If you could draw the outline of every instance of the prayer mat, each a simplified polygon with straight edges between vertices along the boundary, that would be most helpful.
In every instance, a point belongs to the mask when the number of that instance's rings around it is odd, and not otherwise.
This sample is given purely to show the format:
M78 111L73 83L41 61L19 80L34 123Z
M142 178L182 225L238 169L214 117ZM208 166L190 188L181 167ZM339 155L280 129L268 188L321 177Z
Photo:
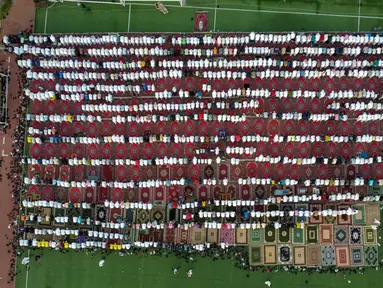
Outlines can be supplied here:
M369 204L371 205L366 204L365 206L366 216L366 225L372 225L374 224L374 220L376 219L380 221L380 209L379 204Z
M363 230L361 226L349 226L350 236L350 245L363 245Z
M354 247L350 247L350 254L351 262L351 266L363 266L364 264L364 254L363 247L361 246L358 246Z
M143 224L141 223L146 223L150 221L150 212L149 210L139 209L137 211L136 219L136 223Z
M181 228L176 228L176 238L175 236L176 241L174 241L178 244L188 243L189 239L189 230L185 230Z
M206 243L206 228L191 228L190 231L191 236L191 240L190 244L202 244Z
M336 261L336 266L338 267L347 268L345 267L350 267L351 263L350 261L349 248L348 246L337 246L335 247Z
M140 200L141 202L145 203L149 203L151 198L150 195L151 197L151 188L145 187L141 187L143 188L139 188L140 194L139 192Z
M107 187L99 187L98 200L99 203L104 203L109 197L109 188Z
M306 265L306 246L294 246L293 248L294 262L293 260L294 265L298 266L305 265Z
M293 230L293 244L304 244L305 240L305 229L298 228L294 227Z
M218 229L208 228L207 231L207 242L210 243L218 243L218 235L219 231Z
M278 246L278 264L283 265L291 265L292 263L292 246L290 245L282 245Z
M324 224L337 224L337 217L334 217L330 215L324 217ZM337 210L337 206L334 204L330 205L326 205L324 208L324 209L328 209Z
M261 246L249 246L249 264L255 266L263 265L263 247Z
M264 230L265 230L265 234L264 235L266 244L267 243L275 243L276 241L276 232L274 227L270 226L266 226Z
M228 165L224 164L221 164L219 167L219 179L223 179L231 177L230 176L228 170L229 170Z
M307 249L307 260L306 265L310 267L312 267L321 266L322 264L321 250L321 246L317 245L308 245L306 249Z
M158 205L161 205L165 204L165 194L164 187L156 187L154 190L154 203Z
M316 225L308 225L306 231L307 243L310 244L317 244L319 239L318 230L318 226Z
M95 199L94 194L95 194L94 192L94 188L92 187L87 187L85 190L85 202L89 203L93 203Z
M255 229L250 229L248 234L249 238L248 242L251 244L252 243L263 243L264 233L264 229L262 228L257 228Z
M308 210L308 204L298 204L294 207L296 207L296 210L300 211L304 211ZM303 216L301 217L297 216L296 218L297 220L295 221L299 222L303 222L306 223L307 221L307 217Z
M128 188L124 193L124 202L138 202L138 187L134 188Z
M321 204L310 204L309 207L310 212L311 212L315 213L309 219L309 224L322 224L323 222L323 217L322 215L318 215L318 211L322 211L323 209L323 205Z
M247 231L248 231L247 229L243 229L237 228L236 231L236 244L247 244L247 238L248 240Z
M116 208L114 207L109 209L110 217L110 222L114 223L118 223L122 222L123 214L123 210L120 208Z
M345 215L340 215L337 217L337 221L338 225L352 225L352 219L351 215L343 214ZM338 208L338 210L346 210L351 206L347 205L339 205Z
M353 224L358 225L365 225L365 205L363 204L356 204L358 205L354 205L353 208L358 210L358 213L352 216L353 220Z
M282 227L277 230L278 232L278 242L281 243L290 243L291 241L291 231L289 227Z
M269 204L267 210L268 211L278 211L279 209L279 205L277 204ZM270 215L269 220L270 221L275 222L279 220L279 216L277 216L271 217Z
M349 233L348 228L348 226L334 226L334 230L335 244L338 245L340 244L347 245L349 244L348 237Z
M154 206L150 212L150 217L151 221L157 221L157 223L165 222L166 218L165 220L166 215L165 208L164 206Z
M136 212L136 210L134 209L126 209L125 212L125 221L128 223L133 223L135 218Z
M234 244L234 229L230 229L224 228L220 230L220 242L223 243L230 244Z
M333 229L334 229L332 224L323 224L319 226L320 228L320 244L333 244Z
M100 221L101 222L106 222L107 220L107 211L105 207L103 206L96 206L96 220Z
M197 11L199 12L195 12L194 21L194 32L208 32L209 29L208 24L208 12L206 11Z
M267 265L273 265L277 264L277 256L276 245L265 245L264 248L264 264Z
M377 243L377 231L371 228L371 226L365 226L367 227L363 227L363 234L364 244L367 245L376 245Z
M165 243L174 243L175 233L175 229L166 228L165 233L165 237L164 239Z
M321 247L322 261L322 265L325 266L334 266L336 265L336 261L335 252L334 246L323 246Z
M377 246L364 246L364 258L365 266L378 266L379 263L378 250Z
M289 212L294 210L294 204L281 204L280 206L280 210L284 212L284 217L283 215L281 221L284 223L289 224L293 224L294 222L294 216L290 216L289 213Z

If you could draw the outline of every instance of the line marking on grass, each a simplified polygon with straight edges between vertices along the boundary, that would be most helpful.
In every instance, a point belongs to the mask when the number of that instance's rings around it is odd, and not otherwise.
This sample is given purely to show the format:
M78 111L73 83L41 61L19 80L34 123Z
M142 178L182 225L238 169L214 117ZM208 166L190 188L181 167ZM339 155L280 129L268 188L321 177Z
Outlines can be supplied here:
M26 269L27 269L26 276L26 281L25 288L28 288L29 274L29 265L30 265L28 262ZM28 258L30 258L30 248L28 251Z
M45 21L44 30L44 34L46 34L47 22L48 16L48 12L49 8L53 7L57 2L54 2L51 6L47 7L45 15Z
M213 31L216 32L216 24L217 12L217 8L218 0L216 0L214 11L214 22Z
M128 31L126 32L130 32L130 27L131 13L131 6L133 5L129 4L129 10L128 25Z
M360 32L360 22L361 14L360 16L361 10L361 0L359 0L359 4L358 17L358 25L357 32Z
M372 19L378 19L382 20L383 16L379 17L380 16L359 16L355 14L354 15L346 14L330 14L326 13L304 12L287 11L269 10L257 10L234 8L221 8L214 8L219 11L225 11L248 12L259 13L282 14L302 15L313 16L336 17L349 18ZM64 2L80 3L97 4L121 5L120 2L110 2L98 1L76 0L64 0ZM213 10L214 7L190 6L185 6L181 7L178 5L166 5L167 7L176 8L202 9L209 10ZM139 3L133 3L132 1L131 5L144 6L153 6L153 4ZM52 2L56 0L48 0Z

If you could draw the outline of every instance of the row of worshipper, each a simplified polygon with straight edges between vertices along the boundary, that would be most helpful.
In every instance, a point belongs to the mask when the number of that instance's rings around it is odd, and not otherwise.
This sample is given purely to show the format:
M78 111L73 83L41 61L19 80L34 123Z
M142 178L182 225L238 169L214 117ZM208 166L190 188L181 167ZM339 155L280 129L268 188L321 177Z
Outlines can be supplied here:
M73 115L75 116L65 114L61 115L57 114L46 115L42 114L26 114L26 121L49 122L59 123L66 122L71 122L75 121L80 122L104 122L106 118L104 118L99 115L95 116L91 115ZM187 119L186 121L190 119L197 120L211 121L230 122L235 123L242 122L246 121L246 115L242 115L220 114L213 117L215 115L204 113L200 113L198 114L194 114L190 116L183 117L184 120ZM152 117L148 116L133 116L121 117L121 119L125 119L128 123L132 122L139 123L149 123L154 122L159 120L162 121L166 120L170 121L174 121L177 117L175 114L174 117L157 116L156 117ZM170 119L174 118L174 120Z
M331 215L334 217L345 215L354 215L358 213L357 209L347 208L349 209L344 209L336 210L328 209L316 211L304 210L300 210L296 209L291 211L275 210L264 212L256 211L252 211L248 213L251 218L259 218L264 217L268 218L273 217L295 216L302 217L314 217L317 215L322 215L324 216ZM236 218L236 212L234 211L228 212L230 211L222 212L210 212L201 210L198 212L199 218ZM182 215L186 217L183 219L187 219L187 214L191 213L187 213ZM191 215L192 219L195 215Z
M115 181L113 182L101 181L101 187L122 188L132 188L136 187L143 188L147 188L165 186L179 186L182 182L186 183L188 180L185 178L175 180L171 179L166 180L154 179L143 181L137 181L121 182ZM292 185L302 184L308 187L313 185L320 186L333 186L335 180L331 179L316 179L298 180L286 178L281 180L275 180L271 178L253 178L255 183L265 185L269 185L273 183L280 183L284 185L287 181ZM370 186L383 185L383 179L364 179L361 177L356 177L355 179L349 180L340 179L339 182L340 186L348 184L350 185L361 186L368 185ZM54 179L51 184L52 186L63 187L67 188L72 187L82 188L88 185L86 181L80 182L70 181L63 181ZM229 185L229 180L226 178L218 181L214 179L205 183L202 179L198 180L195 180L196 184L215 185L217 182L225 186ZM29 178L25 177L23 182L27 185L38 185L42 180L35 178ZM250 184L254 181L253 180L249 180Z
M50 228L44 229L40 229L36 228L35 230L34 228L34 234L37 235L55 235L60 236L71 235L78 236L80 231L75 229L58 229L60 228L52 229L48 229Z
M257 100L252 99L248 101L244 100L239 102L235 101L218 101L214 103L210 103L206 104L202 102L198 101L194 101L186 103L164 103L148 102L140 104L128 105L110 105L105 103L103 104L87 104L81 105L82 111L91 112L133 112L164 111L188 111L196 109L227 109L227 105L229 104L230 108L238 109L247 108L256 108L260 105ZM120 115L115 116L118 123L125 122L123 117Z
M329 43L341 43L344 45L355 45L359 44L366 45L370 44L375 45L383 43L382 37L377 34L359 34L355 35L350 33L319 33L314 34L302 32L300 33L291 32L279 33L262 33L250 32L252 33L228 34L206 34L201 36L189 34L172 34L167 37L160 35L125 35L121 34L117 35L78 35L74 34L58 35L30 35L27 42L39 45L44 43L49 44L56 45L60 44L64 46L73 44L78 45L86 45L91 46L109 44L124 44L128 46L133 45L151 45L156 44L163 45L168 42L175 46L184 46L215 45L222 46L255 43L263 43L286 44L293 40L296 44ZM3 39L6 45L10 44L9 38L6 34Z
M350 111L354 111L373 110L383 110L383 105L382 103L370 101L367 103L360 101L355 102L352 103L348 102L334 102L330 104L328 108L333 109L339 110L342 106L343 109L343 107L350 110Z
M23 207L29 208L38 207L62 208L70 208L70 206L69 202L62 203L58 201L47 201L45 200L29 201L25 199L22 202ZM80 203L76 203L77 207L81 207L84 209L89 209L91 208L91 204L86 202L82 202Z
M327 166L334 165L340 165L348 163L354 165L363 165L367 164L380 163L382 162L382 156L374 157L368 157L370 158L362 157L355 157L344 159L346 158L332 158L314 157L298 158L280 157L282 156L274 157L262 155L255 157L255 163L266 163L275 164L279 163L288 164L306 165L323 164ZM231 165L238 165L240 160L239 159L231 158Z
M100 248L107 249L107 243L105 242L95 241L77 242L79 243L73 242L72 243L64 242L48 241L42 240L40 241L34 238L29 240L24 239L20 239L18 244L22 247L29 247L48 248L73 249L82 249L94 247L95 248Z
M383 44L383 38L379 34L363 33L358 34L346 33L312 33L300 32L270 33L264 33L250 32L252 33L225 34L221 33L213 34L205 34L200 36L184 34L171 34L167 37L162 35L155 34L149 35L126 35L122 34L110 35L81 35L76 34L54 35L30 35L28 39L29 42L37 44L47 43L67 45L74 44L81 45L112 44L116 44L120 43L128 45L147 45L158 44L163 45L169 41L173 45L214 45L223 46L228 45L247 44L251 42L272 43L284 44L293 41L298 44L301 43L340 43L347 45L364 44L362 45L375 44ZM8 36L4 36L5 45L9 45Z
M124 234L116 233L111 233L99 231L94 231L91 230L87 231L89 237L109 239L124 239Z

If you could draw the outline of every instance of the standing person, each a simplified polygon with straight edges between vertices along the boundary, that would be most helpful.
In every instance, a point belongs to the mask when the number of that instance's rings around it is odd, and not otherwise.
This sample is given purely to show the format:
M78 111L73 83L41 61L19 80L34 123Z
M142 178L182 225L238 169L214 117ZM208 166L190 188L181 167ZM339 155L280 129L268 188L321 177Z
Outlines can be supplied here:
M271 281L268 280L264 283L269 287L271 287Z
M191 268L187 273L187 275L189 278L193 276L192 275L193 272Z

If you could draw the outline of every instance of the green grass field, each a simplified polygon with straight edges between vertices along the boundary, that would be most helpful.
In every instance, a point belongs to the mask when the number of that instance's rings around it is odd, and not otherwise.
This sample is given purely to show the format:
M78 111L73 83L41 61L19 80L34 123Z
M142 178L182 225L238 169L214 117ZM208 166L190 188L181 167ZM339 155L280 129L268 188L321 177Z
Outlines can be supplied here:
M322 274L316 273L309 276L302 272L296 275L284 272L273 273L259 272L251 272L247 278L247 272L234 267L233 263L229 260L219 260L214 262L206 258L198 258L195 263L187 263L174 257L169 258L152 256L143 257L137 256L122 256L112 255L107 257L104 267L100 268L98 263L102 256L89 257L82 253L71 252L63 254L59 252L46 250L38 263L33 260L37 252L31 251L32 263L27 275L25 266L18 266L21 271L16 280L15 288L49 288L88 287L97 288L106 287L110 288L119 287L164 288L192 288L199 287L203 288L254 287L265 287L264 282L269 279L272 283L272 287L281 288L299 288L303 287L322 288L379 288L383 280L383 274L373 268L361 274L343 275L343 273L337 274ZM174 275L171 268L180 264L179 274ZM186 273L189 269L193 269L193 278L187 278ZM308 285L304 281L308 279ZM351 280L350 285L347 280Z
M376 0L308 0L295 1L285 0L187 0L187 7L181 7L175 2L164 2L169 11L166 16L154 8L153 3L143 2L128 4L124 7L117 1L100 4L85 4L92 9L92 14L85 14L82 8L78 7L77 3L55 3L49 2L50 8L36 8L35 32L42 33L71 32L193 32L193 17L195 11L209 11L209 29L217 31L288 31L292 30L321 31L372 31L376 27L383 26L383 2Z

